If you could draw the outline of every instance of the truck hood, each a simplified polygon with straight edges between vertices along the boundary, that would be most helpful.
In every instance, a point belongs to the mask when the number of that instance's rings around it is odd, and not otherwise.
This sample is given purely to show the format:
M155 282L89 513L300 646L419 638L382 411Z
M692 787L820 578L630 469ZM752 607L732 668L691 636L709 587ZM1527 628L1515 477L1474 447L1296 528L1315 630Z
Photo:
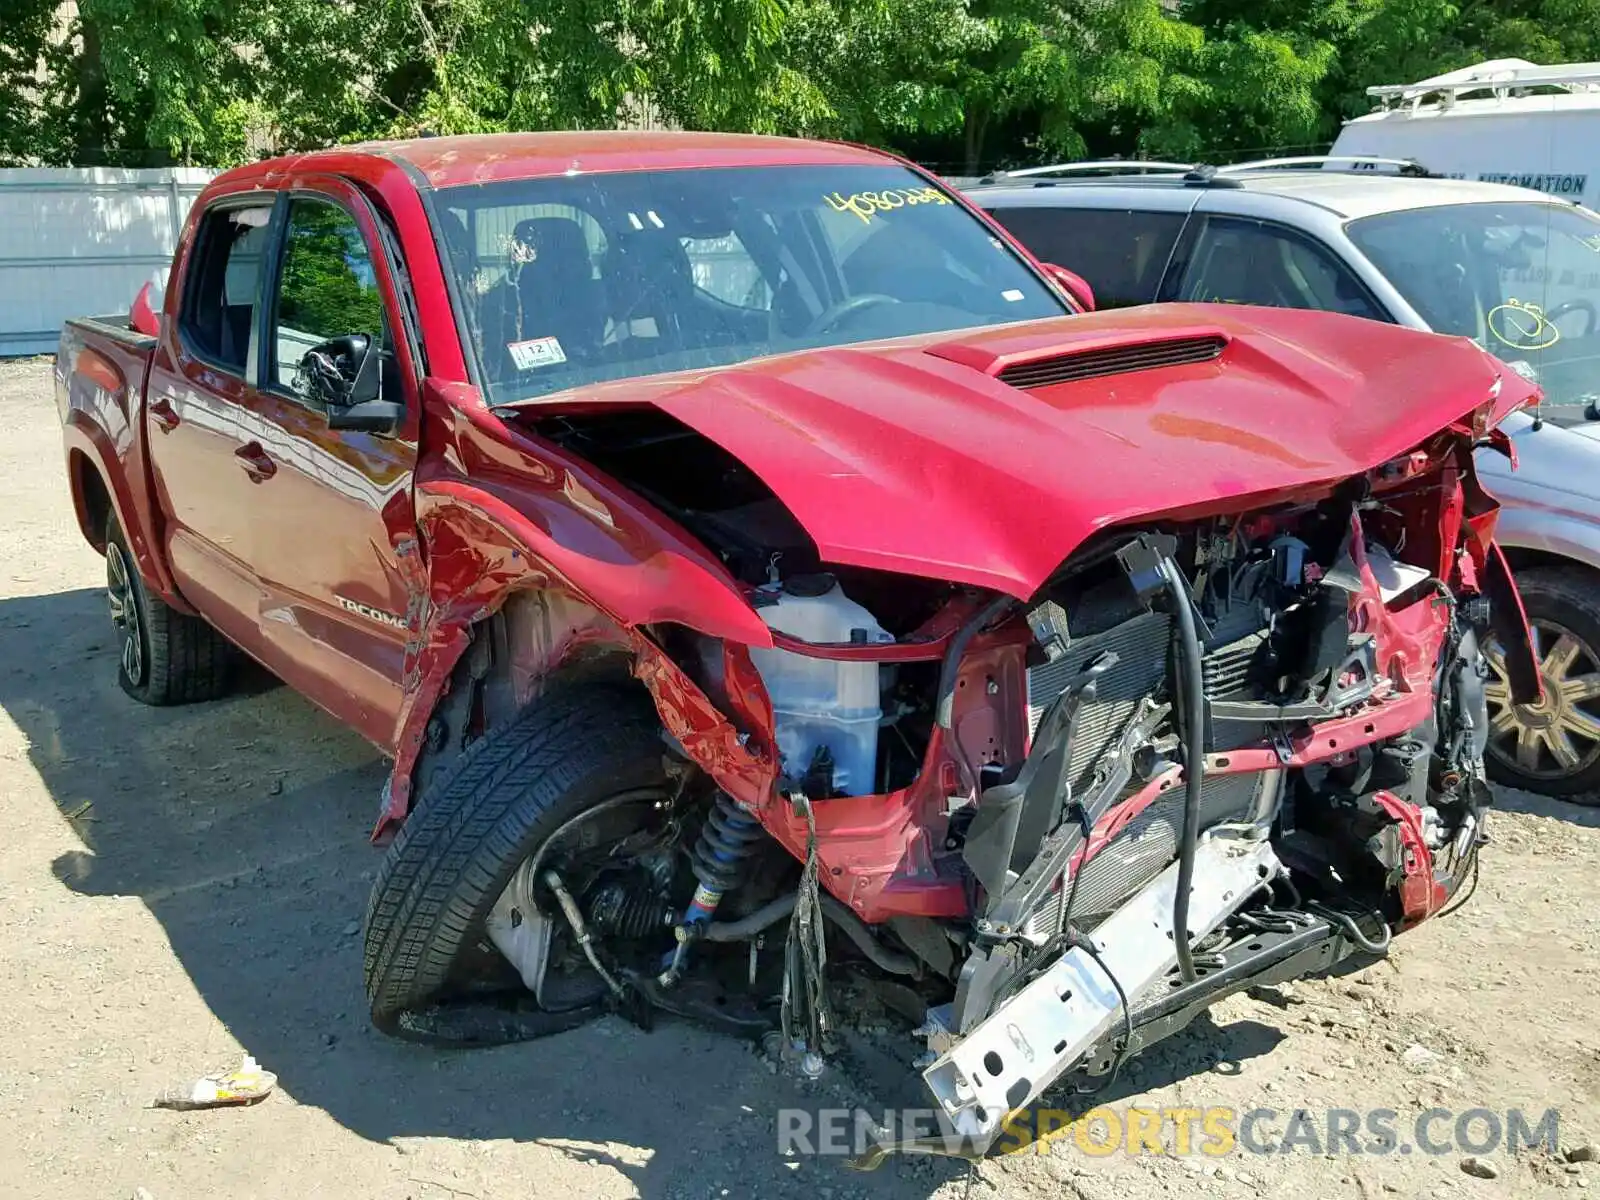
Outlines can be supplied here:
M1096 314L758 360L653 390L650 402L735 455L764 481L814 538L823 560L988 587L1025 599L1095 530L1140 518L1203 512L1225 502L1348 477L1403 454L1443 427L1497 397L1504 412L1529 386L1469 342L1333 314L1209 304Z

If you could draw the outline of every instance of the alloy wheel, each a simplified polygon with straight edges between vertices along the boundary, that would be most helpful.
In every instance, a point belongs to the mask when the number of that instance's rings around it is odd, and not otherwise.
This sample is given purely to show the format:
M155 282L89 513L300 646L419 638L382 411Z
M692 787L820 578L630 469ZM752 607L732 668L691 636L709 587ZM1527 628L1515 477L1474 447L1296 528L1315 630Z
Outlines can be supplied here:
M121 656L122 669L128 680L136 686L143 682L144 667L143 654L143 638L140 620L140 612L135 595L132 568L122 547L112 541L107 547L107 591L108 605L113 622L123 633Z
M1572 631L1555 621L1539 617L1528 622L1544 690L1544 698L1532 704L1512 704L1503 653L1494 643L1486 651L1493 675L1484 688L1490 716L1489 754L1499 759L1506 767L1531 780L1550 781L1577 774L1600 760L1600 654Z

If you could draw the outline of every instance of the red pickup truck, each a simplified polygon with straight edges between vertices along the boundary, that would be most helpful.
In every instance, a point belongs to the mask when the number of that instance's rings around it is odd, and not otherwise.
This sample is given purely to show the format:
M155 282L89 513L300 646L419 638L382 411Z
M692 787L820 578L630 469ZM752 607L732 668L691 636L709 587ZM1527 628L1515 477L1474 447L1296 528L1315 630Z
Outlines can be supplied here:
M1064 1074L1092 1083L1232 990L1382 955L1392 935L1439 911L1475 871L1486 819L1484 681L1491 669L1537 698L1531 648L1471 457L1531 387L1471 344L1328 314L1197 305L1100 314L1070 271L1041 265L957 194L908 163L857 147L757 137L611 133L448 138L338 148L228 171L194 206L163 298L141 297L137 319L68 322L56 373L71 488L84 537L104 553L124 689L152 705L216 697L242 650L393 757L373 837L388 846L366 916L365 979L375 1021L399 1035L465 1041L533 1036L607 1010L680 1013L779 1038L810 1069L830 1050L839 977L896 981L915 1011L944 1137L884 1137L883 1147L982 1153L1014 1112Z

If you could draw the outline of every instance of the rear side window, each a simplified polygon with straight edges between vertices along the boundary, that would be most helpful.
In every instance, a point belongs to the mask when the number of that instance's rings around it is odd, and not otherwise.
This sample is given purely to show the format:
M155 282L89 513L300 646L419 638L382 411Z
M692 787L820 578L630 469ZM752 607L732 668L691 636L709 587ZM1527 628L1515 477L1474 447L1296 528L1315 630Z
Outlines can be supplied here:
M194 261L189 270L180 328L189 347L204 358L242 378L246 373L257 309L260 302L264 260L269 234L271 205L214 209L203 216L197 235Z
M1244 219L1210 218L1196 242L1176 297L1179 301L1235 303L1326 311L1380 320L1386 318L1349 270L1324 249L1297 233L1269 223Z
M1167 262L1185 219L1185 214L1125 210L1105 211L1036 207L991 209L992 215L1042 261L1062 266L1081 275L1093 288L1098 308L1124 307L1154 302Z

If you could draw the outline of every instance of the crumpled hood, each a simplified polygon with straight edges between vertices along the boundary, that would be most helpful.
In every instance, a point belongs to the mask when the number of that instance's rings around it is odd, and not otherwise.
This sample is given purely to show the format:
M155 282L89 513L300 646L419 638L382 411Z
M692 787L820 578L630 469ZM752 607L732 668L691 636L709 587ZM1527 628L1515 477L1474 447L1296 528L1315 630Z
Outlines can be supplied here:
M989 587L1026 599L1095 530L1139 518L1199 511L1225 501L1356 475L1399 455L1501 391L1521 395L1528 385L1469 342L1333 314L1215 305L1189 305L1098 314L760 360L655 391L650 402L725 448L761 477L812 535L824 560ZM1219 356L1208 360L1022 389L995 378L1009 367L1089 351L1208 336L1227 340Z

